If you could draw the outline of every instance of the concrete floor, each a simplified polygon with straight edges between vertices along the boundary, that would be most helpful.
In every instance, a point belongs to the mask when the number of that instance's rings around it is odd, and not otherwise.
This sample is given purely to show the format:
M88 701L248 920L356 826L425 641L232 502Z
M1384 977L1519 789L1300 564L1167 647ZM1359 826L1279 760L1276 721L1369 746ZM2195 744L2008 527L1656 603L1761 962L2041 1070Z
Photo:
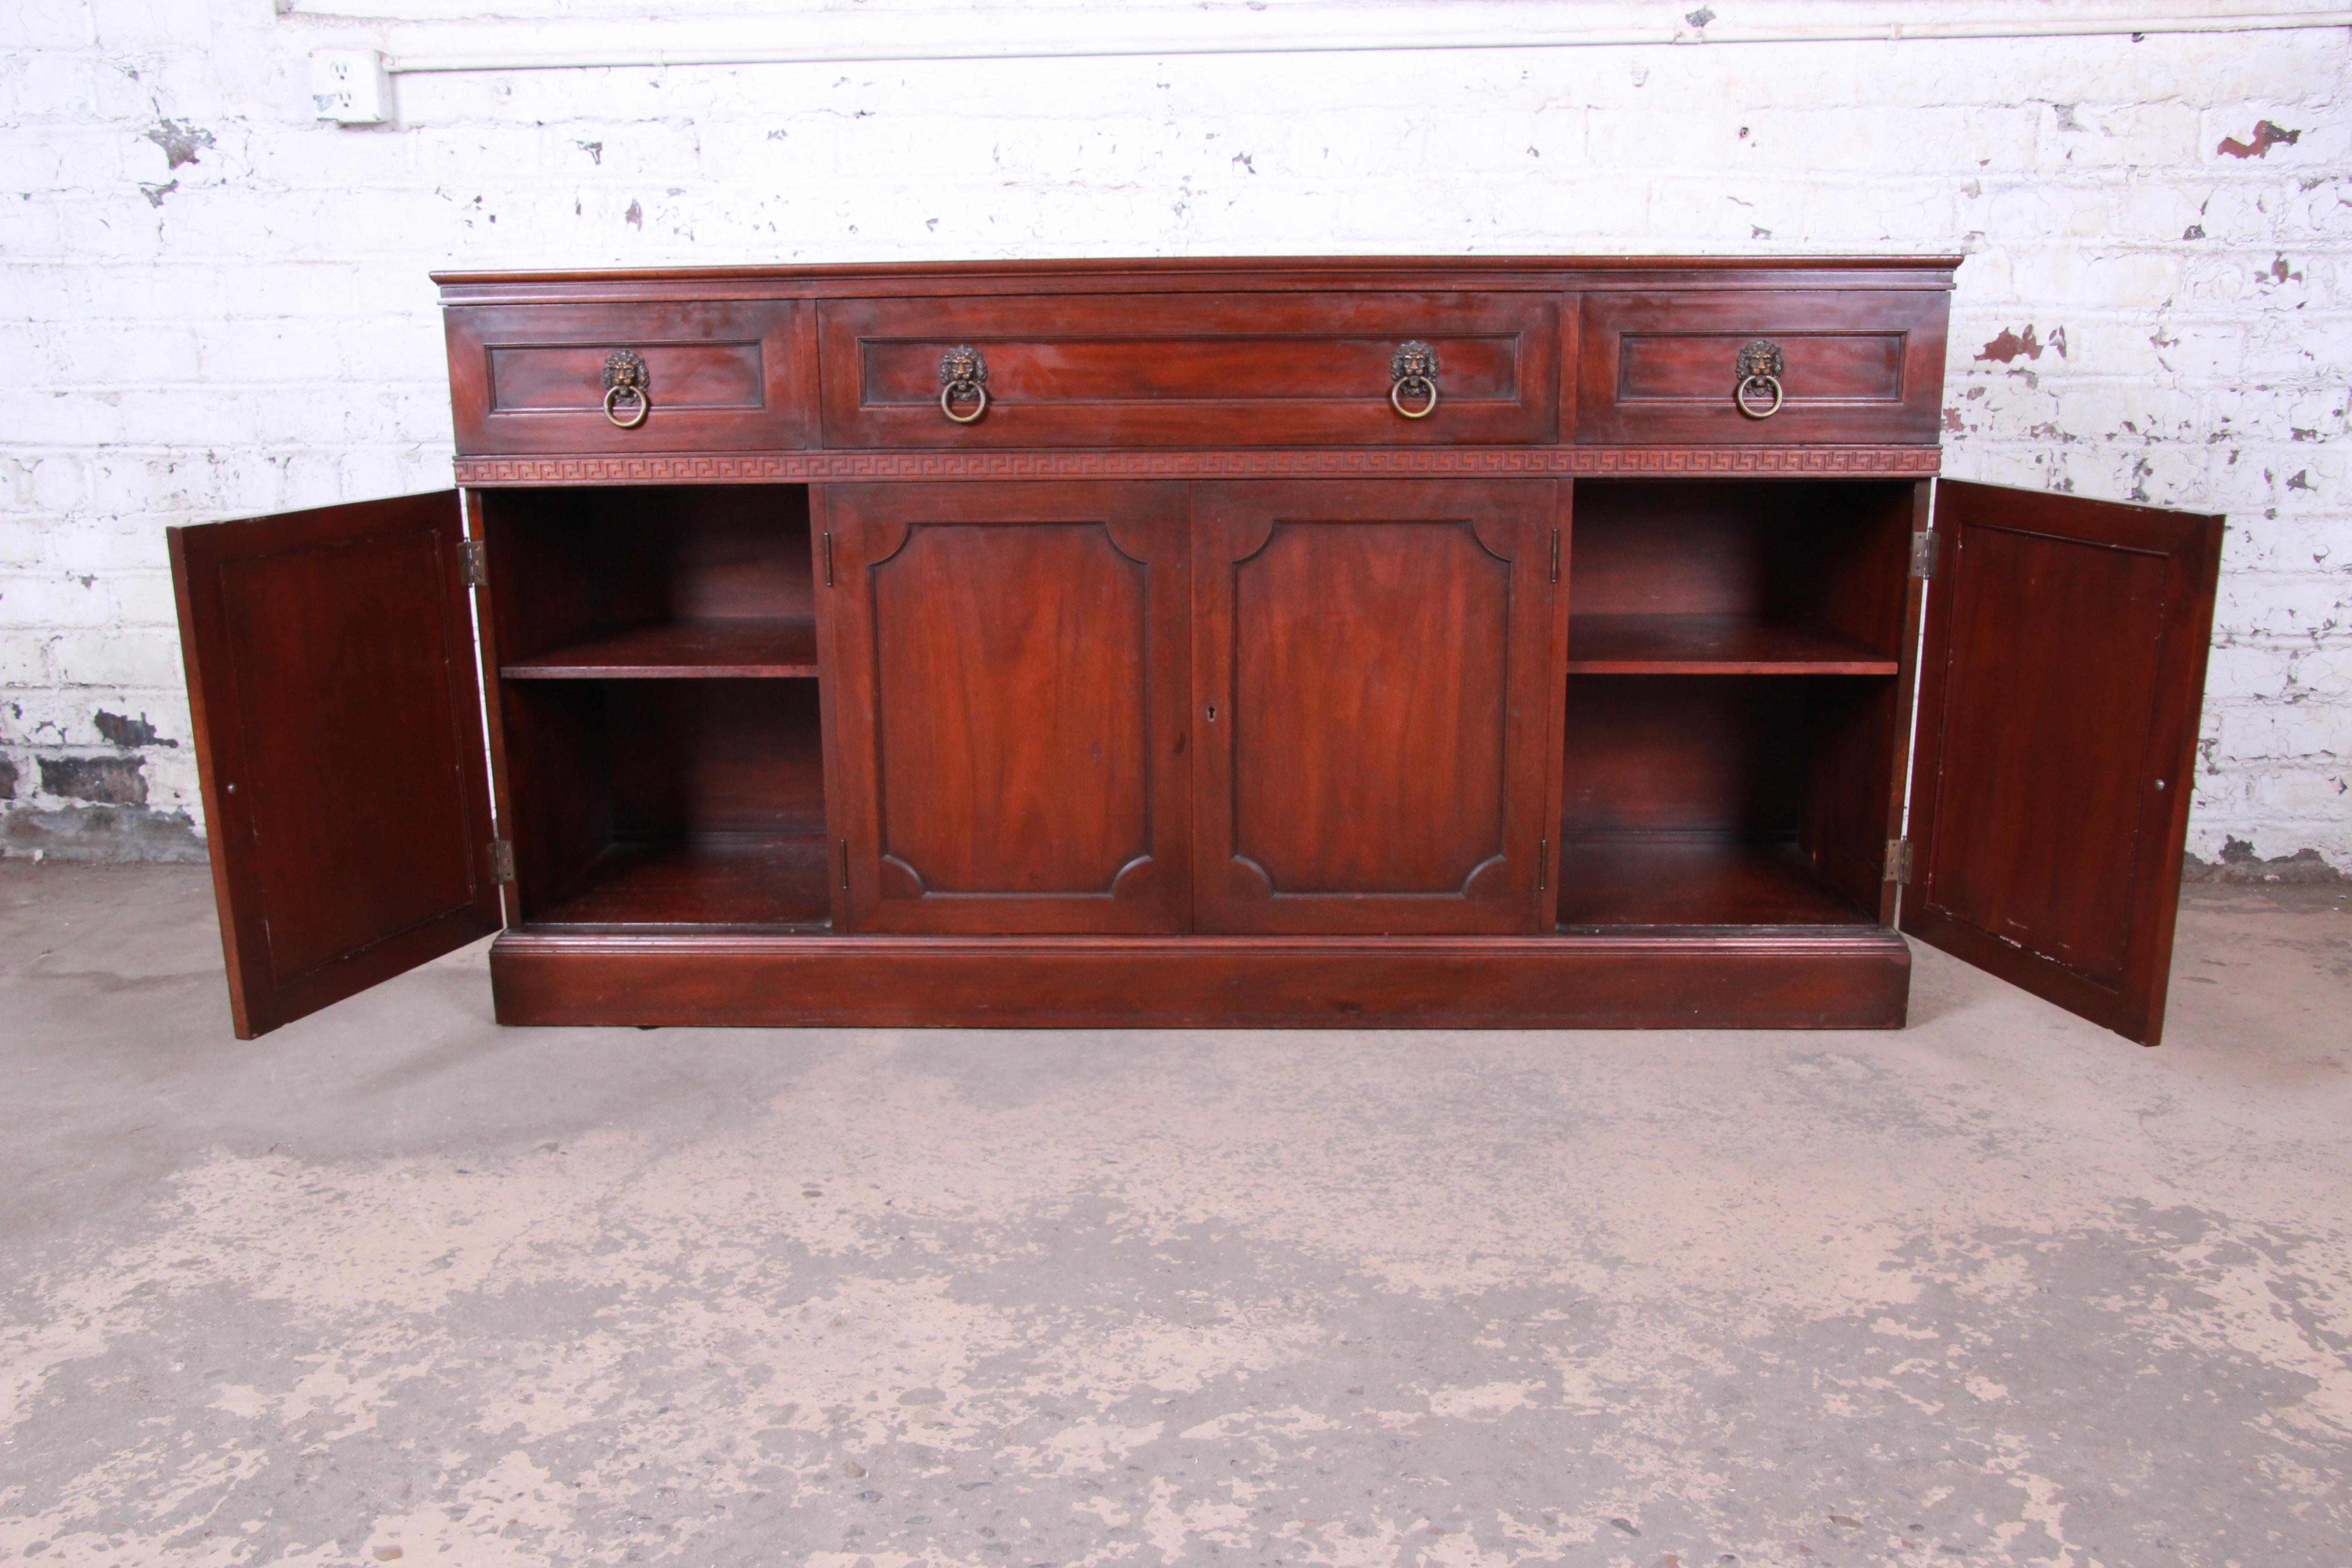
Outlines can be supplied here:
M0 864L0 1560L82 1563L815 1564L1601 1564L1700 1568L1900 1563L2337 1568L2352 1561L2352 900L2344 889L2194 892L2184 908L2169 1045L2146 1052L1923 949L1910 1030L1896 1034L1011 1033L498 1030L478 947L251 1045L231 1039L203 868L73 868Z

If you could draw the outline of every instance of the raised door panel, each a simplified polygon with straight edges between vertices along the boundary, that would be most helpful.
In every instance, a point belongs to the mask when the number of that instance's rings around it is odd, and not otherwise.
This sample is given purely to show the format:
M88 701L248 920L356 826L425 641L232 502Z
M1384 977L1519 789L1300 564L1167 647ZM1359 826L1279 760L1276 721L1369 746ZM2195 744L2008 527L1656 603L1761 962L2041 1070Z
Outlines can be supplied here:
M1938 483L1935 514L1942 563L1929 592L1912 809L1916 872L1901 903L1905 931L2144 1044L2160 1038L2222 525L2222 519L1949 481Z
M1195 445L1549 443L1556 437L1558 330L1554 298L1547 294L1387 291L1363 292L951 298L824 301L821 308L827 444L950 448ZM942 409L941 363L948 350L974 349L985 369L986 408L962 395ZM1391 399L1397 354L1408 342L1426 344L1436 355L1434 407L1419 383Z
M1553 629L1549 577L1556 491L1550 482L1322 481L1204 485L1194 492L1194 584L1201 621L1194 656L1198 745L1194 902L1200 930L1236 932L1498 932L1537 928Z
M840 486L822 492L831 584L819 596L827 628L826 678L849 930L943 932L1151 932L1181 931L1189 919L1187 701L1190 600L1181 488L1153 484L1021 483L996 485Z
M236 1031L247 1039L498 930L501 905L488 859L492 831L470 620L460 561L461 511L454 491L170 531L170 545Z

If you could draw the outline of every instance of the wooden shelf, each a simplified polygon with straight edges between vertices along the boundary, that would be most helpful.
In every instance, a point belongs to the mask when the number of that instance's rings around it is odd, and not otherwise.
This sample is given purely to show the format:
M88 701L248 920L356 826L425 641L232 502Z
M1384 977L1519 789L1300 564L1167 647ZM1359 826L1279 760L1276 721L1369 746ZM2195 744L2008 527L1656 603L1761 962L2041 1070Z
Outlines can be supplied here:
M809 617L698 620L643 625L501 666L501 675L515 679L813 678L817 674L814 624Z
M1655 675L1751 674L1891 676L1897 672L1897 660L1824 626L1789 623L1738 615L1571 615L1568 669L1570 674Z
M1805 926L1876 925L1876 919L1821 881L1800 850L1792 844L1748 842L1727 837L1652 834L1621 834L1566 840L1559 870L1559 926L1565 931L1643 927Z
M625 841L613 845L565 889L530 913L525 923L531 927L564 926L824 929L831 921L831 855L822 836L710 834L658 841Z

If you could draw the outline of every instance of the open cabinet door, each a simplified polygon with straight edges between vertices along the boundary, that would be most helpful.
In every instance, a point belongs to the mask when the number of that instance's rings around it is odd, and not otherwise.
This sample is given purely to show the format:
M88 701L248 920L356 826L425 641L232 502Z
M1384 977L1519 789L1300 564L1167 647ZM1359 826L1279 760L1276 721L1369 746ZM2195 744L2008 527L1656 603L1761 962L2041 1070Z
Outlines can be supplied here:
M457 493L446 491L170 531L171 553L236 1033L248 1039L497 931L502 920L490 857L492 828Z
M1939 481L1933 515L1939 555L1929 588L1911 810L1913 879L1902 896L1902 930L2081 1016L2148 1046L2161 1035L2223 519L1956 481Z

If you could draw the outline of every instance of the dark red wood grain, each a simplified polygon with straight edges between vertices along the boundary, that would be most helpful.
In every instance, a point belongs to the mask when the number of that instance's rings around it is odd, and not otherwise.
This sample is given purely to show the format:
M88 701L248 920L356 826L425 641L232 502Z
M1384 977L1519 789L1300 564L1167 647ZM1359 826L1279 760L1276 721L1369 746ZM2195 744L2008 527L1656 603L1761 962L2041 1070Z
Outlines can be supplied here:
M1708 615L1578 615L1571 621L1568 670L1573 674L1799 674L1894 676L1899 661L1822 623L1781 622L1759 616Z
M1973 484L1944 482L1935 500L1942 564L1928 598L1911 823L1918 869L1902 901L1902 929L2144 1045L2160 1040L2223 519Z
M1911 957L1899 937L1881 927L1808 933L1444 938L1001 937L614 938L515 932L494 944L490 961L499 1021L525 1025L616 1024L756 1026L1347 1028L1900 1028L1905 1021Z
M1546 481L1327 481L1198 486L1194 491L1195 913L1202 931L1394 932L1533 930L1536 925L1553 680L1552 531L1564 522L1559 489Z
M817 385L814 303L804 300L671 300L451 305L445 313L457 451L469 456L538 453L656 453L800 448L815 444ZM635 428L616 427L603 411L606 356L620 349L636 353L649 372L651 408Z
M818 672L814 616L667 622L641 625L587 637L550 652L506 663L499 671L506 679L700 679L757 677L815 677Z
M1225 296L1153 295L826 301L819 307L824 370L824 431L828 446L958 448L1196 445L1254 447L1328 442L1364 445L1548 442L1556 437L1558 329L1556 302L1542 295L1444 292L1240 293ZM947 348L969 343L986 357L990 409L976 424L956 425L940 411L939 361ZM1425 419L1406 419L1391 405L1391 358L1405 341L1427 342L1441 358L1439 409Z
M1189 920L1189 573L1181 488L1150 483L836 487L822 491L822 531L828 535L833 584L821 596L835 822L847 858L846 923L853 930L931 931L1141 931L1183 930Z
M1583 296L1576 438L1584 442L1780 444L1839 440L1931 444L1938 438L1948 298L1918 289L1793 289L1745 291L1595 291ZM1748 418L1734 405L1742 346L1762 338L1782 350L1784 405L1769 418Z
M248 1039L499 929L502 910L488 860L492 826L467 593L460 572L461 508L452 491L169 531L170 546L235 1026Z
M1564 841L1559 873L1559 922L1564 930L1593 930L1633 927L1878 926L1877 916L1827 885L1796 842L1709 835L1623 834Z

